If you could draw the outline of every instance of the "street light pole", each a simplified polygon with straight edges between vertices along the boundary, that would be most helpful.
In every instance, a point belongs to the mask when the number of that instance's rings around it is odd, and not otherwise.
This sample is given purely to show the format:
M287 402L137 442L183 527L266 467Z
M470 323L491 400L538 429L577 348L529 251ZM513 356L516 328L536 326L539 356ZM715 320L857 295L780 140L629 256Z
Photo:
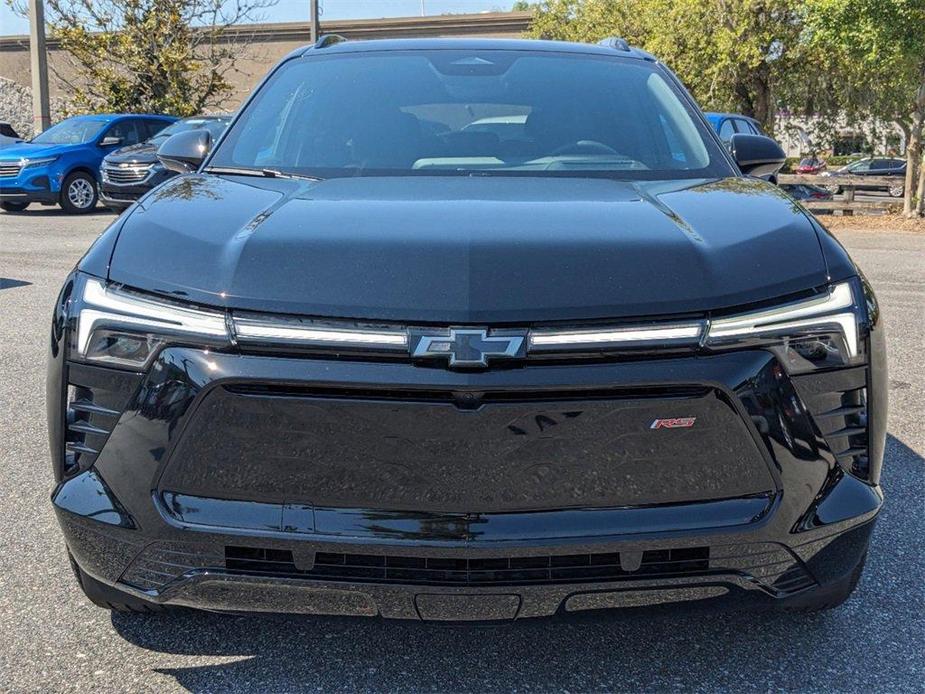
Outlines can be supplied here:
M311 25L310 32L310 40L313 45L318 39L320 35L319 22L319 0L310 0L310 21Z
M33 109L33 135L37 135L47 129L50 125L50 115L48 85L48 76L45 31L44 6L43 0L29 0L30 30L30 57Z

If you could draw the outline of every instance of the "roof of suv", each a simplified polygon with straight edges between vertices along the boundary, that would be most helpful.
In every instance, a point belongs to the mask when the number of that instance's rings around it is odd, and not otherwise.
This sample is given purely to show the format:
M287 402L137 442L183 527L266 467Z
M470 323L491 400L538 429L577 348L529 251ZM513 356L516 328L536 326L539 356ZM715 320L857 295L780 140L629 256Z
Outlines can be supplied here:
M416 39L384 39L351 41L345 40L331 41L332 36L322 36L316 44L302 47L293 52L289 57L301 56L313 51L322 51L326 53L349 53L379 51L418 50L501 50L567 53L617 56L653 62L656 58L640 49L631 47L621 40L607 39L601 44L590 44L573 42L521 39L438 38Z

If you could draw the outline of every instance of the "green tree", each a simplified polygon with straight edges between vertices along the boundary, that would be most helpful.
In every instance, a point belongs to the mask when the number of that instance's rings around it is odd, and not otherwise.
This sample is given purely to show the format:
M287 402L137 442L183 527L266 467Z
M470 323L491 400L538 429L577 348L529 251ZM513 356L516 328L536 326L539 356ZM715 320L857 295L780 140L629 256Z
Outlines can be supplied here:
M536 7L530 34L536 37L578 41L597 41L608 36L618 35L656 55L672 67L701 104L717 110L731 110L755 117L769 130L773 130L776 108L775 91L788 89L785 84L799 59L801 26L798 0L547 0Z
M871 118L896 123L905 135L907 144L904 213L908 216L925 212L925 167L922 142L925 119L925 0L807 0L804 10L807 42L815 48L824 72L832 78L832 89L826 93L826 105L856 118Z
M56 77L68 87L71 112L157 112L188 116L220 105L232 90L228 77L236 69L236 61L247 47L249 36L237 25L260 20L260 10L275 4L276 0L45 0L47 20L51 33L67 56L67 66L56 70Z

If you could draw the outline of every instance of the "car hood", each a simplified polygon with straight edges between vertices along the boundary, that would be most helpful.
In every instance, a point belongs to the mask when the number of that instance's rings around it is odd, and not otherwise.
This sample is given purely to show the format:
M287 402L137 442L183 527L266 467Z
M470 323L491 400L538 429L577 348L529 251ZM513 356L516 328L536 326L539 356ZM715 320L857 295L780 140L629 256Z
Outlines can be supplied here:
M44 157L59 156L77 148L85 147L87 145L81 144L57 145L26 142L20 142L4 148L0 152L0 160L7 161L13 159L18 160L24 158L32 159Z
M826 283L825 264L815 230L797 205L773 185L743 177L709 181L630 183L603 179L490 177L341 178L318 181L193 174L176 178L154 191L125 219L111 258L110 279L136 288L217 306L308 315L406 321L513 323L682 314L747 304L806 290Z
M147 142L143 142L121 148L111 153L105 157L104 161L111 164L132 163L141 163L146 164L156 161L156 156L157 146Z

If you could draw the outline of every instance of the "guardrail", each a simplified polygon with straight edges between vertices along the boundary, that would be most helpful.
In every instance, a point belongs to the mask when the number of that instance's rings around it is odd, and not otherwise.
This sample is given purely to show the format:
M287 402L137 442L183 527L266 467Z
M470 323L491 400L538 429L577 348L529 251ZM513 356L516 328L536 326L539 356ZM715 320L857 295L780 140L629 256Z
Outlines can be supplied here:
M857 212L863 213L878 212L899 212L903 204L902 197L879 201L855 201L855 192L857 187L880 186L887 188L902 180L894 176L860 176L846 175L834 176L791 174L779 174L777 178L779 184L808 184L826 187L837 185L845 192L843 200L822 201L814 200L801 202L807 209L830 211L841 210L844 215L851 215Z

